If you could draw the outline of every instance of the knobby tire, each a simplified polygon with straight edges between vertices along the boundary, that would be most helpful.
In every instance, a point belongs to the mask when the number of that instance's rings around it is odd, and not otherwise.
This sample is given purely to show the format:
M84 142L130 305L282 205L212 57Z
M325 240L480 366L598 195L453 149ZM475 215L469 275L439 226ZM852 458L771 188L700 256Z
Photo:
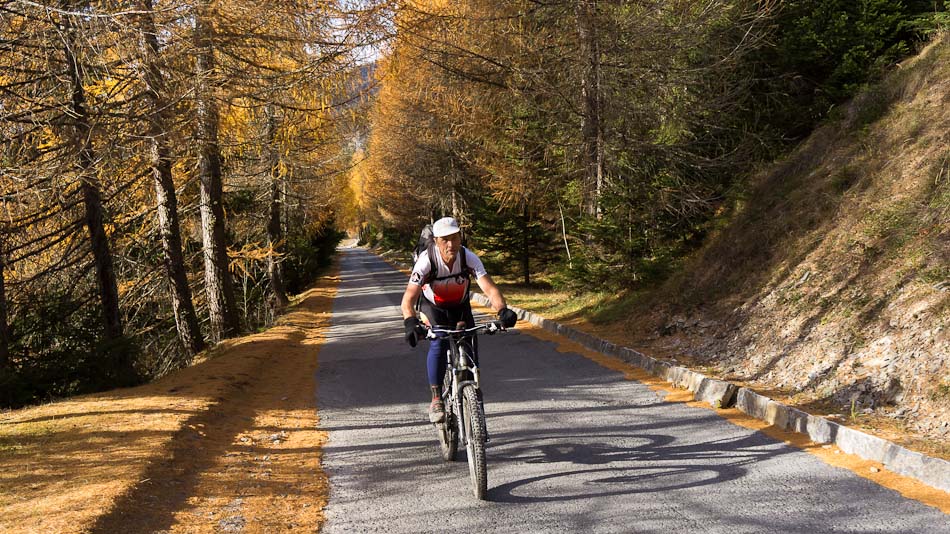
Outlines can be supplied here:
M463 418L469 469L474 494L479 500L484 500L487 495L487 467L485 451L485 440L486 430L484 413L478 398L478 392L473 385L465 385L462 390L462 413L458 415Z

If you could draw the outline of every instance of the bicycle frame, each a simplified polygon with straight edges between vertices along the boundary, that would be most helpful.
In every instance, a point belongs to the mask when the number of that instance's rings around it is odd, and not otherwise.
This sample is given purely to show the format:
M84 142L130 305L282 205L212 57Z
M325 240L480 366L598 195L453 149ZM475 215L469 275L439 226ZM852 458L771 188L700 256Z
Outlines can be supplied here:
M459 391L466 385L471 384L477 389L480 389L480 372L478 367L472 359L474 349L468 339L459 339L457 341L451 338L447 364L447 369L451 372L454 377L452 384L452 390L453 398L457 400ZM472 353L462 350L463 342ZM465 380L466 376L466 372L471 372L471 379Z
M468 354L463 359L460 347L461 343L466 343L471 351L471 356L474 356L474 349L468 341L473 333L483 330L490 335L496 332L506 330L498 321L480 324L470 328L454 329L445 329L429 327L425 337L432 340L443 337L449 340L449 349L447 355L447 368L453 376L451 392L447 391L442 391L443 401L453 401L453 405L457 406L459 402L459 393L464 386L472 384L476 390L480 390L480 372L478 367ZM472 375L471 379L463 379L466 371L470 371Z
M470 344L471 335L483 330L489 335L508 330L498 321L492 321L467 328L448 329L435 327L427 327L426 338L431 339L446 338L449 342L449 348L446 357L446 368L452 376L451 389L446 388L442 393L442 402L451 403L456 414L462 414L460 393L463 387L471 384L477 391L481 391L481 373L472 358L475 353L475 348ZM471 352L463 357L460 348L464 342ZM457 418L460 437L465 435L461 428L461 419ZM471 372L471 377L465 376L467 372Z

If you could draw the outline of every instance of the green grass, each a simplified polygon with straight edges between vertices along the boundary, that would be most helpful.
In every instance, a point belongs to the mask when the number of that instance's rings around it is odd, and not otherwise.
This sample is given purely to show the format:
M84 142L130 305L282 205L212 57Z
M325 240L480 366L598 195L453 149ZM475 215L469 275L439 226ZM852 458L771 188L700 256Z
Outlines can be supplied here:
M945 215L950 213L950 150L948 150L944 157L934 163L933 168L931 172L933 176L933 191L929 203L929 208Z
M907 223L912 219L913 213L905 201L900 203L891 204L881 209L872 210L868 212L862 221L865 235L870 238L875 239L880 239L888 236L906 228Z
M936 401L943 400L950 400L950 376L946 377L939 383L931 394L931 399Z
M920 280L928 284L938 284L938 283L950 281L950 266L944 265L939 265L923 271L919 275Z

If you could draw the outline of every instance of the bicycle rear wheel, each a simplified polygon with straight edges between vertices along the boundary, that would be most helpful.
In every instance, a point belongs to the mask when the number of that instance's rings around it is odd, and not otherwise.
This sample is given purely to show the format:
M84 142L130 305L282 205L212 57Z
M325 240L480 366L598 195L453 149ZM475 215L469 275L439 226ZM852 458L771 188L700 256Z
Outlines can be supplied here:
M454 461L456 458L459 440L458 427L454 406L450 398L445 398L445 417L443 422L436 424L442 456L445 461ZM443 392L451 391L452 377L447 369L443 383Z
M462 412L458 417L462 417L466 441L466 449L470 474L474 494L478 499L485 500L487 493L487 465L485 451L485 443L486 427L484 415L479 398L479 392L473 385L468 385L462 388Z

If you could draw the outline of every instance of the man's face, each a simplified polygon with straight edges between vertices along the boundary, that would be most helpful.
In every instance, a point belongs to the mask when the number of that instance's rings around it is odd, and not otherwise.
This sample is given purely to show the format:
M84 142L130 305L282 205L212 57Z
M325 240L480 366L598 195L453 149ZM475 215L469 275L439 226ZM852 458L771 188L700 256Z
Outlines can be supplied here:
M461 247L461 236L458 232L447 236L435 238L435 243L443 259L447 264L452 262L456 257Z

